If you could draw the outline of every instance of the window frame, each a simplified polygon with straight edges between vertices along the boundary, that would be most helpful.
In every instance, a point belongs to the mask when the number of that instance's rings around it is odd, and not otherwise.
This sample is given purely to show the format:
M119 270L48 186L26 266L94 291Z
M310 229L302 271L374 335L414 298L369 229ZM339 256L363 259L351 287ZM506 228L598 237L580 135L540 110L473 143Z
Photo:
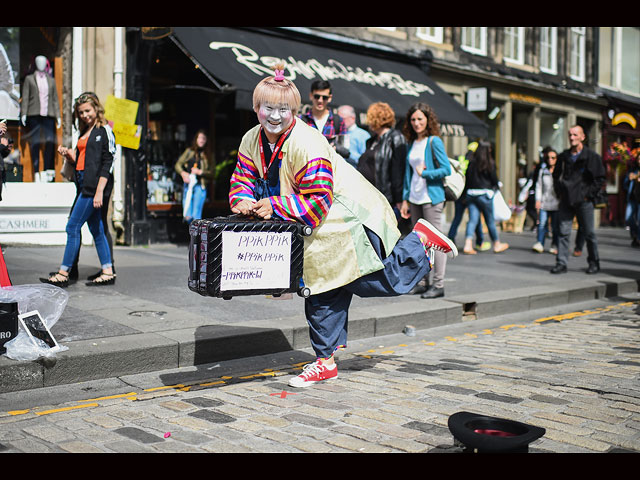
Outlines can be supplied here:
M504 36L503 47L503 59L511 64L524 65L524 47L525 27L503 27ZM512 39L515 43L514 48L516 56L512 57L506 54L507 40Z
M469 53L485 56L487 56L487 27L461 27L461 33L460 48L465 51ZM465 45L467 29L479 29L480 37L480 47ZM475 39L476 30L473 30L473 36Z
M416 37L429 42L442 44L444 37L444 27L416 27ZM430 34L428 30L432 28L436 29L433 35Z
M586 27L569 27L570 36L569 49L569 76L572 80L583 82L585 81L586 59Z
M540 27L540 40L539 44L540 50L540 70L545 73L550 74L557 74L558 71L557 66L557 35L558 27ZM542 60L545 49L549 52L549 60L550 66L543 65ZM549 43L544 44L543 33L544 31L548 32L548 38L546 39Z

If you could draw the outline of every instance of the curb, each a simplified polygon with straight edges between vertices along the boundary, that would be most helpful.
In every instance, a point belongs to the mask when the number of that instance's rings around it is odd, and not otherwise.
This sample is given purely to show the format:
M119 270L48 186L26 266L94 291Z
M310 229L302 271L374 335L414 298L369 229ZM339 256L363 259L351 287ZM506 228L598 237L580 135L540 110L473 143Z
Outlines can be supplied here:
M164 370L309 348L308 327L300 325L300 316L278 319L278 328L273 328L274 320L259 323L209 326L171 330L155 333L143 333L67 342L68 350L58 354L55 361L48 364L42 361L15 361L0 355L0 394ZM537 286L482 293L453 296L429 301L419 300L398 304L376 306L372 315L372 308L361 307L350 309L349 337L354 340L400 333L409 325L419 330L498 316L604 298L611 298L640 291L640 282L633 279L607 276L576 282L559 291L552 286Z

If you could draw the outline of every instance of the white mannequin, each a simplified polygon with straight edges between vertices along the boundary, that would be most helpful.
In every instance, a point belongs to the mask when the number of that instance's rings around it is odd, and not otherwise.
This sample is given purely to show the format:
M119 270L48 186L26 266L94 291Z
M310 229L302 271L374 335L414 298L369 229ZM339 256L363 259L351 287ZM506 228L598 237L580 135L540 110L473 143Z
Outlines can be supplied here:
M44 55L40 55L35 58L35 62L36 70L40 72L44 72L47 65L47 59ZM26 126L26 122L27 116L22 114L21 119L23 126ZM58 130L61 126L61 118L57 116L56 123Z
M53 121L54 117L57 129L61 129L61 121L55 87L55 83L46 72L48 61L45 55L37 55L34 61L36 71L25 78L25 87L23 87L23 112L20 117L22 125L29 128L39 139L43 132L45 136L45 144L40 144L39 140L32 139L29 143L36 142L37 146L35 150L32 149L32 157L39 156L40 149L46 144L45 150L45 170L39 172L38 166L34 160L34 182L53 182L55 178L55 169L46 169L53 159L53 146L51 146L55 136ZM52 94L55 100L53 108L51 104ZM26 88L27 83L29 87L28 94ZM39 109L34 107L40 105Z

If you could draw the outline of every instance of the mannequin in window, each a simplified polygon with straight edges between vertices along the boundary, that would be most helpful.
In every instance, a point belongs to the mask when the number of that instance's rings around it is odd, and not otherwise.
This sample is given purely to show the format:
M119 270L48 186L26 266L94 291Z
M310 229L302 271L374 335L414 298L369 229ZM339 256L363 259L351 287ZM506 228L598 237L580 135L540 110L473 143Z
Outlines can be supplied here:
M60 127L61 123L59 102L54 78L50 74L50 65L48 59L44 56L40 55L35 58L35 71L25 77L22 90L21 117L21 123L29 129L26 136L29 143L34 175L34 181L53 181L55 174L55 129ZM43 172L40 172L40 150L43 145Z

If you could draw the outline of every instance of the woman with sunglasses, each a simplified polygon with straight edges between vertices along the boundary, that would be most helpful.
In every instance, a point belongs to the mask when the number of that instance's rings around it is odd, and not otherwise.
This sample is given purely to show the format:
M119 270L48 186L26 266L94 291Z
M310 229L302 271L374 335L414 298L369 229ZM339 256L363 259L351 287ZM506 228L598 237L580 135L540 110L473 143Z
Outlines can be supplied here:
M66 227L67 241L60 269L48 278L40 278L42 282L66 288L69 283L69 272L80 249L82 226L87 223L94 240L101 266L101 274L86 285L99 286L115 284L111 251L102 219L101 210L106 199L110 197L114 181L112 172L115 149L115 138L104 116L104 108L95 94L87 92L79 96L74 103L73 114L74 126L79 130L79 138L75 150L60 145L58 152L69 161L75 164L76 172L75 177L78 193Z

